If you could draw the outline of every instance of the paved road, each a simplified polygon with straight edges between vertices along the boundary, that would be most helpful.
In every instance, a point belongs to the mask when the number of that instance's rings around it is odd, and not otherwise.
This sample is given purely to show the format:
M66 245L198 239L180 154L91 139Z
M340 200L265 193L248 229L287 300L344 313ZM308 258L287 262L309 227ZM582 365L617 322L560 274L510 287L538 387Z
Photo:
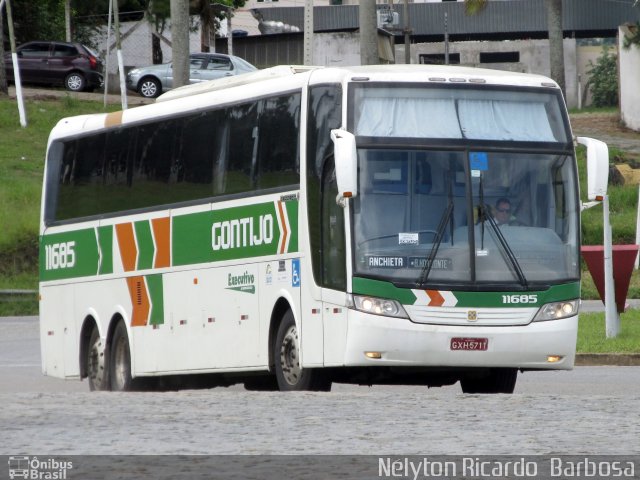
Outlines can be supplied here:
M640 433L637 410L640 406L640 367L582 367L570 372L541 372L521 374L515 395L478 396L461 394L458 386L433 389L410 387L364 387L336 385L331 393L273 393L247 392L239 387L160 393L89 393L87 383L46 378L40 375L37 318L0 318L0 455L35 454L359 454L391 453L424 455L447 454L545 454L558 453L589 454L640 453Z

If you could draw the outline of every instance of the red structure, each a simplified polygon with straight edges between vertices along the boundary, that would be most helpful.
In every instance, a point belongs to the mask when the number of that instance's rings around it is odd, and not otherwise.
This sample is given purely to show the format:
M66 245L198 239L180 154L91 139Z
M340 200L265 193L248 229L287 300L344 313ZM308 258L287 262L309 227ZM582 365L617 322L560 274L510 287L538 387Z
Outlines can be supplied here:
M631 275L633 271L636 257L639 249L639 245L613 245L613 272L615 291L615 297L618 314L624 312L626 299L628 291ZM582 246L581 251L582 255L589 269L601 299L604 303L605 293L604 268L604 246Z

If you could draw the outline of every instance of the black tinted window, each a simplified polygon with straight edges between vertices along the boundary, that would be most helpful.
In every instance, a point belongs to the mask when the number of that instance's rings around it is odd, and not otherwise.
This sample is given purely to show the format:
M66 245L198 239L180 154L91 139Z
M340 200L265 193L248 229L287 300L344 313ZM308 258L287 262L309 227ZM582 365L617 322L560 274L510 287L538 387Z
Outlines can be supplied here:
M58 176L53 181L58 183L58 199L48 197L46 220L65 220L210 198L216 196L252 192L268 188L298 185L298 150L300 94L290 94L237 106L197 113L183 117L116 129L82 138L63 141L63 148L51 148L49 166L61 164Z
M78 53L76 47L65 45L55 45L54 48L53 56L58 57L72 57L77 56Z
M24 46L18 50L23 57L45 57L49 55L49 51L50 45L47 43L33 43Z
M310 212L327 211L323 207L323 182L325 189L325 194L331 183L326 172L333 172L326 164L333 156L333 144L330 138L331 129L341 128L341 120L342 91L340 85L325 85L311 88L309 93L307 137L307 173L308 207ZM316 214L309 214L309 227L312 255L313 273L317 283L325 285L327 280L323 278L324 272L322 254L322 246L323 232L327 233L326 226L326 221L323 229L323 219ZM335 195L333 200L335 204Z

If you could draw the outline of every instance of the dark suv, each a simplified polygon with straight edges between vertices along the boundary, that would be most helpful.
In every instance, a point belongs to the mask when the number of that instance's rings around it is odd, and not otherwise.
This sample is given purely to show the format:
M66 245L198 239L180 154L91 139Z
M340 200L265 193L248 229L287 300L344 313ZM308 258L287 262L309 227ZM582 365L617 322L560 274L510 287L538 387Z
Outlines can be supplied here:
M73 43L50 41L33 41L22 44L16 49L22 82L27 83L55 85L64 85L67 90L76 91L91 91L103 84L103 66L101 61L91 49L79 43ZM4 59L8 82L14 82L14 75L11 54L6 54Z

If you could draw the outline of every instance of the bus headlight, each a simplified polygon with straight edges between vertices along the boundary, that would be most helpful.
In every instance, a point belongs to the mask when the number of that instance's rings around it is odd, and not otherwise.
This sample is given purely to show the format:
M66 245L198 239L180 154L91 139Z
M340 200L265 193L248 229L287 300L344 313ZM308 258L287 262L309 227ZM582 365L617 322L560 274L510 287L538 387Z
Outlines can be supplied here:
M349 295L349 307L365 313L401 318L409 318L401 304L395 300L385 299L375 297L355 295Z
M534 321L544 321L561 319L576 315L578 312L578 305L579 300L572 300L570 301L554 302L543 305L535 316Z

